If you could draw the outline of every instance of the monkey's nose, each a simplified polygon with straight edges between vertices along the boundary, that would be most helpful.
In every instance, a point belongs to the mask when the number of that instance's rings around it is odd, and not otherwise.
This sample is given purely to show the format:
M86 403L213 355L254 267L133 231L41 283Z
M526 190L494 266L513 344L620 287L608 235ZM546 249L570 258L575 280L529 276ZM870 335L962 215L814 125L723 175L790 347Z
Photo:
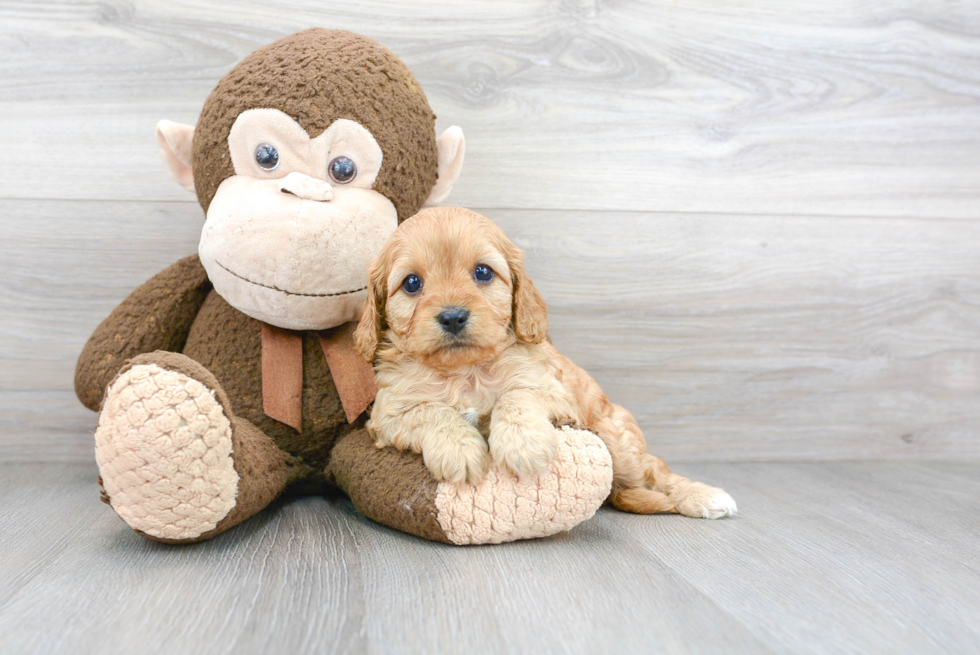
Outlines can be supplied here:
M326 181L314 178L299 172L292 172L280 180L279 187L281 192L294 195L302 199L322 202L331 200L333 196L332 186Z
M437 320L442 327L442 329L451 334L456 335L464 329L470 315L469 311L461 307L445 307L437 317Z

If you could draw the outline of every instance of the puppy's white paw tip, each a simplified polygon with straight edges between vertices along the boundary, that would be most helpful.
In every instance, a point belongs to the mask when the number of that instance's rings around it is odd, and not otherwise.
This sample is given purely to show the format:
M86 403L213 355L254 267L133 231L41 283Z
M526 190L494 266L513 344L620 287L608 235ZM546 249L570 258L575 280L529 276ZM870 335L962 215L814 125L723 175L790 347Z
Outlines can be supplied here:
M708 519L715 519L732 516L738 513L737 505L734 500L728 493L721 491L711 497L702 509L703 518Z

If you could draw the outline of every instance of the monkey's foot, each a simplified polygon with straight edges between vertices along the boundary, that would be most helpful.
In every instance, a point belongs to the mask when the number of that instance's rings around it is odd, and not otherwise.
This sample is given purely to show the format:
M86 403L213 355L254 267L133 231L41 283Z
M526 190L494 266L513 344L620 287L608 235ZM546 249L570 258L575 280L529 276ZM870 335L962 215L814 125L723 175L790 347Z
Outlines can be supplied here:
M104 491L109 503L120 517L135 530L155 539L189 541L215 529L217 525L235 506L239 480L232 457L232 425L214 391L201 382L180 372L162 367L155 363L135 364L122 372L110 386L100 415L96 435L96 455Z
M458 545L499 543L548 536L567 530L592 517L609 495L612 482L612 459L602 440L595 433L565 428L558 430L557 452L547 472L532 480L522 481L512 473L493 466L480 483L474 485L437 482L419 455L390 447L378 450L365 430L355 431L341 438L334 449L327 474L350 498L361 513L382 524L429 539Z
M439 483L435 499L439 522L449 540L455 544L486 544L548 536L567 530L592 517L609 495L613 474L611 456L600 438L591 432L564 427L556 431L558 438L557 452L547 471L535 479L523 481L513 473L493 467L480 484L459 486L445 483Z

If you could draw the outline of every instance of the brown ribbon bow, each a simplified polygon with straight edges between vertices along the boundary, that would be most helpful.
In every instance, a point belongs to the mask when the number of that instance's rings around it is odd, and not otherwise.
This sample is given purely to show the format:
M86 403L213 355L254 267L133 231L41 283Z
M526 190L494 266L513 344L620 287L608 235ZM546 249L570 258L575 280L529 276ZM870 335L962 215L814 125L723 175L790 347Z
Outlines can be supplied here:
M298 431L302 431L303 349L303 333L262 323L262 374L263 410L266 415L290 426ZM354 351L352 335L357 323L347 323L335 328L318 332L319 340L348 421L353 423L375 398L377 391L372 367Z

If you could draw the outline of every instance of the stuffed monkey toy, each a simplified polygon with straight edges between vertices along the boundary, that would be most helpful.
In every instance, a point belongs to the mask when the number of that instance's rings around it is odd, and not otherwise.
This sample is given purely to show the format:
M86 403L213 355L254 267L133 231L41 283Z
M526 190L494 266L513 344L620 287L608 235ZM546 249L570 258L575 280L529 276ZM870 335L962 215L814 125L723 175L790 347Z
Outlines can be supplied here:
M320 493L333 486L347 494L360 512L379 523L429 539L458 544L498 542L549 535L570 528L593 515L611 490L611 460L602 442L592 433L565 429L557 458L548 474L527 482L496 470L476 487L435 481L418 454L376 448L362 427L375 393L373 370L353 352L351 335L366 295L366 267L401 220L447 197L463 166L463 131L453 126L436 138L435 117L415 77L395 55L370 39L347 32L313 29L292 35L253 52L221 79L205 103L196 127L161 121L156 130L162 158L177 181L196 195L206 214L198 254L179 261L136 289L97 328L78 359L75 390L83 404L99 413L95 442L104 501L138 534L170 544L205 540L249 519L283 493Z

